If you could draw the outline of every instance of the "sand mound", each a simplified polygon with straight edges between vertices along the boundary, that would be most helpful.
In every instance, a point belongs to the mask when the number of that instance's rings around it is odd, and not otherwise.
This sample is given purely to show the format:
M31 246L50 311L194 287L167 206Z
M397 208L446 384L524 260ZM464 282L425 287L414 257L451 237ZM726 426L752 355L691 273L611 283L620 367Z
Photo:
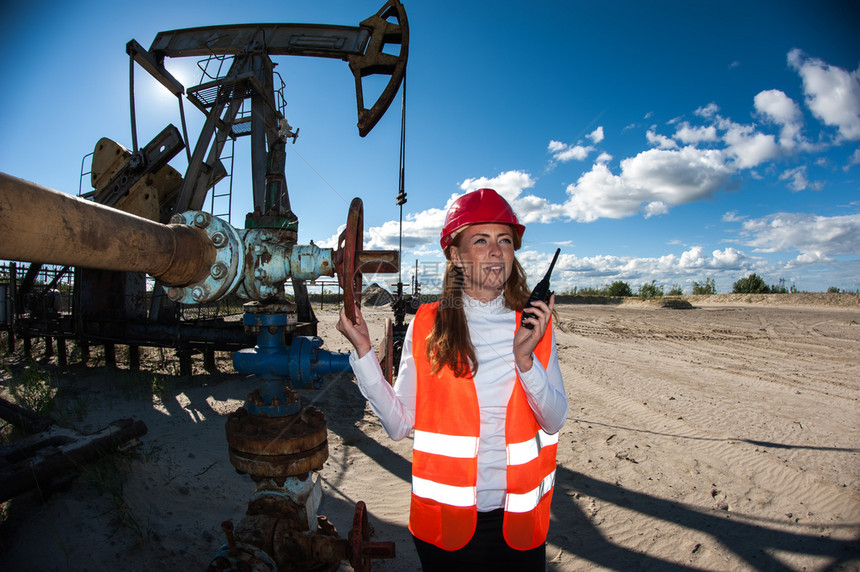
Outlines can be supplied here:
M393 300L392 294L377 284L373 283L365 289L362 294L362 306L384 306L390 304Z
M661 307L669 309L683 309L681 310L693 309L694 307L689 301L680 299L668 298L662 300Z
M775 294L725 294L684 296L683 299L689 300L693 305L712 305L749 304L773 306L823 306L847 308L860 308L860 294L854 293L818 293L799 292L795 293Z

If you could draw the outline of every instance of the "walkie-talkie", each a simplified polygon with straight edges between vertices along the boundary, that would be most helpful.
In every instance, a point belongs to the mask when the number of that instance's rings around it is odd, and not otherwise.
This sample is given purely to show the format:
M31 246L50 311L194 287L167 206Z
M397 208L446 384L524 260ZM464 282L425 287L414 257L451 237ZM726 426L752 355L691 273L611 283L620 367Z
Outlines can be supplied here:
M532 302L539 300L547 303L554 292L549 290L551 274L557 259L560 252L560 247L556 251L551 264L544 277L536 286L531 293L521 318L521 326L529 329L533 329L533 324L525 322L528 317L535 317L533 313L527 311L528 306L532 306Z

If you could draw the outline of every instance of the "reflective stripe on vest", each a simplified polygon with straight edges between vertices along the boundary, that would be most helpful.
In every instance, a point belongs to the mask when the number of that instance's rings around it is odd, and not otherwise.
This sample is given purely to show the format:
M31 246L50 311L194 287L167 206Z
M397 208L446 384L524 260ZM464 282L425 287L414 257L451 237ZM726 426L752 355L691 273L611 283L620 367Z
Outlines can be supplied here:
M476 506L477 496L477 490L476 486L453 486L443 484L413 476L412 483L412 492L419 497L458 507L465 507Z
M456 378L450 368L444 367L436 374L432 374L426 355L426 339L433 327L437 303L420 307L413 321L413 352L418 386L413 451L413 481L409 528L416 537L446 550L456 550L466 545L474 533L477 513L477 458L480 428L480 412L473 378ZM549 521L549 510L555 476L555 456L559 437L542 431L529 406L518 375L514 369L517 380L507 405L505 433L507 462L507 491L505 505L504 536L510 546L522 550L534 548L545 542ZM545 368L550 359L552 335L549 330L533 353ZM516 313L516 325L521 315Z
M517 513L523 513L533 510L537 507L544 495L552 490L555 480L555 472L553 469L552 473L545 477L541 482L538 487L524 494L515 494L511 493L506 495L505 511Z
M477 456L479 438L471 436L457 436L418 430L414 430L414 437L413 450L444 456L460 458L471 458Z
M507 465L519 465L527 463L537 458L541 450L545 447L558 444L558 434L549 434L540 429L533 439L518 443L508 444L506 448L507 452Z

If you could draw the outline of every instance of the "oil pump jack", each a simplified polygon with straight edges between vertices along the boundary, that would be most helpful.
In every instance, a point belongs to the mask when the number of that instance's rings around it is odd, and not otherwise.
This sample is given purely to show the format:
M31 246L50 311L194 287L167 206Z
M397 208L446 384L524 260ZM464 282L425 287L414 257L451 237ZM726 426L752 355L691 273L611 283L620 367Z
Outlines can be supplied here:
M303 403L295 389L320 387L322 374L349 370L347 356L322 350L304 281L336 275L342 288L347 312L354 319L353 304L360 303L362 273L399 272L398 251L363 251L363 205L357 197L349 206L346 226L335 249L297 244L298 218L291 208L284 170L286 143L298 135L285 119L283 97L277 87L272 56L297 55L345 59L355 79L359 135L367 136L395 98L405 75L409 36L405 10L399 0L388 0L381 9L356 27L309 24L267 24L216 26L160 32L147 50L133 39L125 46L130 59L132 150L106 139L99 141L93 158L91 202L0 173L0 258L42 264L56 264L83 269L89 289L117 287L127 292L141 287L144 272L158 281L144 326L111 333L120 338L133 334L143 343L159 329L152 327L172 304L197 305L235 295L245 299L243 322L245 333L256 336L256 346L235 352L233 361L236 371L253 374L257 384L241 408L229 416L225 429L231 463L252 478L255 488L244 519L236 526L224 522L227 542L210 563L209 570L335 570L347 558L356 570L370 570L370 558L394 556L394 543L370 542L365 503L357 503L353 525L346 539L339 538L332 525L316 514L322 490L317 474L328 456L324 413ZM250 136L253 207L241 230L202 209L208 192L228 173L221 160L226 141ZM178 98L183 130L170 125L143 147L138 147L133 76L137 64ZM166 58L203 57L220 67L204 83L186 89L165 67ZM205 123L192 150L186 131L183 96L206 115ZM369 75L389 76L386 85L373 105L365 104L362 80ZM188 164L183 176L167 163L185 147ZM118 309L101 306L92 294L89 316ZM120 316L115 324L135 324L134 316ZM293 296L286 295L286 281L291 283ZM395 56L385 50L399 46Z

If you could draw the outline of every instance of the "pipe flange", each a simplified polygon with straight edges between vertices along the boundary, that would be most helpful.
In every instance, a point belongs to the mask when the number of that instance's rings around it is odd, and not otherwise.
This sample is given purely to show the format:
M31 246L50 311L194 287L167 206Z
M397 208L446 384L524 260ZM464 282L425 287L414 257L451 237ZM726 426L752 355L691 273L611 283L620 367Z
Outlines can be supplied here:
M269 417L250 414L244 407L229 415L226 426L226 433L231 463L240 471L257 477L280 478L301 475L321 468L328 458L327 433L324 414L316 408L307 407L300 414L280 417Z
M269 303L263 303L256 301L252 301L243 305L243 323L249 333L258 333L260 328L267 327L283 327L289 332L294 330L297 324L297 308L296 304L291 302Z
M170 287L167 292L169 298L175 302L186 304L199 304L217 300L234 291L241 281L245 254L241 237L231 225L217 217L203 211L189 211L172 216L171 224L186 224L205 232L215 249L215 259L205 279L182 287Z

